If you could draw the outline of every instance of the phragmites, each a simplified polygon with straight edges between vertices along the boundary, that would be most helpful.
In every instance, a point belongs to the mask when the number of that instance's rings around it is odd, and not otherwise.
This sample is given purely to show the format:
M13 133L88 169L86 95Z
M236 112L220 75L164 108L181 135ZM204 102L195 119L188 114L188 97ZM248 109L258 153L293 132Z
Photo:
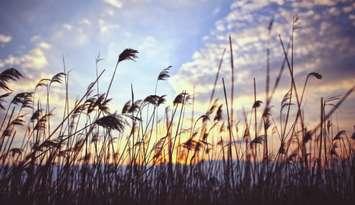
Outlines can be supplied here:
M13 120L12 120L10 124L15 126L16 125L23 126L24 122L25 124L24 118L23 120L24 115L20 115L18 116Z
M222 109L223 105L221 104L218 108L216 114L214 118L214 121L221 121L223 117L223 112L222 114L223 110Z
M79 115L80 115L80 113L84 111L86 109L87 105L85 103L80 105L79 105L75 108L74 108L72 117L73 119Z
M132 103L130 99L129 101L126 102L123 107L121 113L124 114L128 113L128 112L130 109Z
M217 105L218 101L217 99L215 100L214 100L213 104L212 104L208 110L207 109L206 115L211 115L215 110L218 104Z
M9 68L0 73L0 88L4 90L12 90L8 87L7 82L11 80L15 81L23 77L21 73L17 70L14 68Z
M103 60L105 59L102 57L101 58L100 52L99 52L95 60L96 64L102 61Z
M252 108L257 108L261 106L262 102L261 100L256 100L253 105Z
M210 120L210 118L208 114L205 114L199 117L201 118L203 123L204 123Z
M122 116L115 113L100 118L95 121L95 125L96 124L107 129L111 129L116 130L120 132L123 132L125 124L126 124L125 120L122 117Z
M132 60L134 61L137 57L137 55L138 51L134 49L128 48L124 50L119 56L118 62L120 62L126 60Z
M42 109L37 109L32 115L30 119L31 122L35 122L34 121L39 119L39 118L42 114Z
M265 136L263 135L259 136L258 136L251 141L250 144L263 144L261 143L265 140Z
M333 139L333 141L336 140L340 140L341 138L341 137L346 135L346 131L344 130L342 130L338 132Z
M157 80L165 80L170 77L169 73L169 69L173 66L168 66L168 67L162 70L159 74Z
M32 98L33 94L32 92L22 92L17 94L16 94L13 99L11 103L15 104L16 105L21 104L23 108L31 108L32 106L32 102L33 102Z
M280 154L286 154L285 143L286 142L281 142L278 152Z
M271 116L271 107L269 106L267 107L265 107L265 108L262 115L263 118L267 118Z
M306 130L304 135L303 138L303 142L304 144L311 140L312 138L312 131Z
M169 69L173 66L168 66L168 67L162 70L159 74L156 81L155 90L154 92L156 95L158 87L158 82L161 81L165 80L170 77L169 73Z
M120 61L136 59L138 51L126 48L118 58L107 89L103 89L105 80L99 80L104 71L99 74L98 64L102 57L96 57L96 77L79 98L72 102L66 66L62 72L41 80L36 86L44 91L34 94L27 92L12 92L0 88L0 108L5 109L0 118L0 180L2 196L6 202L27 200L31 204L40 203L47 204L74 203L111 204L115 202L125 202L129 204L175 204L214 204L220 202L231 204L263 201L267 204L289 203L284 196L293 199L299 198L305 190L318 196L320 190L330 196L334 193L338 202L345 198L353 201L352 173L355 134L347 133L340 129L347 129L332 114L355 88L343 96L323 97L321 101L320 124L309 130L305 119L317 124L319 115L309 117L309 114L318 113L319 109L309 112L303 100L307 81L322 79L321 74L313 72L308 74L303 89L298 89L293 72L299 73L293 66L293 50L285 52L284 63L289 65L291 82L290 87L285 87L288 83L282 84L282 90L278 89L279 79L290 79L283 75L283 64L273 87L269 87L271 77L267 68L265 98L261 96L254 83L254 98L250 104L244 105L242 95L237 107L233 102L235 81L230 73L223 72L223 76L232 78L228 86L222 76L224 103L219 103L215 92L223 59L219 61L217 74L211 96L206 100L207 86L198 87L192 86L191 98L188 90L175 94L164 110L159 107L166 101L166 96L157 89L157 85L170 78L171 65L161 70L154 76L155 90L152 84L145 84L153 89L143 96L135 95L132 84L129 101L123 105L122 113L111 112L109 108L111 97L117 96L117 92L109 96L110 87L120 90L113 82ZM273 107L272 95L278 95L285 90L281 106ZM270 47L266 46L268 56L278 56L270 53ZM291 39L288 48L293 49L294 43ZM251 96L247 88L241 93ZM231 94L227 94L226 85L231 89ZM231 61L233 50L230 38ZM309 200L314 201L318 200L310 195ZM316 98L306 102L318 102ZM274 20L269 23L269 32ZM235 65L231 62L232 74ZM222 93L218 84L219 97ZM50 89L55 84L58 89ZM31 106L31 110L22 108ZM17 77L7 77L11 80ZM60 95L55 95L59 89Z
M155 95L151 95L147 96L144 100L144 102L149 103L155 105L157 103L159 96Z
M291 153L286 159L286 162L289 163L294 163L296 160L298 155L297 152L295 152Z
M332 144L331 147L330 151L330 155L334 157L340 157L336 150L337 150L338 146L337 144Z
M161 104L162 104L166 101L165 97L166 95L159 96L157 95L151 95L147 96L144 100L144 102L149 103L153 105L158 106Z
M312 72L308 74L307 77L308 78L312 76L315 77L315 78L320 80L321 78L322 80L322 75L316 72Z
M134 103L132 103L128 111L129 113L133 113L139 110L143 101L141 100L138 100L134 101Z
M180 104L184 104L188 102L191 98L191 96L185 91L182 92L175 97L174 102L173 100L174 105Z
M268 25L268 29L269 33L270 33L273 27L274 21L274 16L270 21Z
M58 140L45 140L39 147L40 151L43 148L59 148L61 146L61 142Z
M4 98L9 97L7 96L11 95L11 92L8 92L2 95L0 95L0 109L5 109L4 105L1 103L3 103L5 102Z
M102 95L97 95L93 97L88 99L85 102L86 107L87 105L87 113L90 113L96 109L96 108L104 113L109 113L108 103L112 100L110 99L105 99L105 94L100 94Z
M21 148L11 148L9 151L12 155L13 156L17 154L17 155L21 155L23 151Z
M157 106L161 105L161 104L165 103L166 99L165 98L166 95L161 95L158 100L157 102Z
M189 150L196 149L198 151L200 148L202 144L201 143L201 142L193 140L192 138L189 139L181 145L186 149Z
M36 124L34 128L34 130L42 130L46 128L46 125L48 118L53 114L49 113L47 114L46 114L42 116L39 118L38 119Z
M243 134L243 139L247 141L248 140L249 140L251 136L250 133L250 129L247 127L246 127Z
M48 85L48 84L51 80L52 79L45 78L43 79L41 79L37 84L35 87L35 89L39 88L40 87L44 87Z
M62 79L66 74L62 72L55 74L52 78L51 77L50 84L54 83L58 83L60 84L62 83Z
M264 120L264 129L267 130L271 125L272 124L270 118L269 117L265 117Z
M281 110L282 110L286 107L288 107L294 104L290 102L292 94L291 89L284 95L284 96L281 102Z

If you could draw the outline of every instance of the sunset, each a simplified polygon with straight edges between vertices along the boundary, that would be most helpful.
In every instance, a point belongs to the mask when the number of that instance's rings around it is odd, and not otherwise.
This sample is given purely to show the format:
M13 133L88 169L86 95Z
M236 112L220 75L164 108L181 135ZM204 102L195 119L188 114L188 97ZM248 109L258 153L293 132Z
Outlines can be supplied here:
M350 0L218 0L86 0L71 1L37 0L0 1L0 204L253 204L330 204L335 203L352 204L355 199L355 53L355 3Z

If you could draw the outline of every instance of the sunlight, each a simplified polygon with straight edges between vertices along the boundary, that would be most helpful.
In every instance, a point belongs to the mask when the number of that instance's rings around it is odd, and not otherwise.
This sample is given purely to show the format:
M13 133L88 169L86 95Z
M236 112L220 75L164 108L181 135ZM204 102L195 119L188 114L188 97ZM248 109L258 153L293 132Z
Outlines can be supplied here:
M355 199L355 125L354 121L355 57L355 5L351 0L336 1L232 0L210 1L203 0L189 1L142 0L58 1L14 0L0 3L0 160L0 204L192 204L326 204L331 203L352 204Z

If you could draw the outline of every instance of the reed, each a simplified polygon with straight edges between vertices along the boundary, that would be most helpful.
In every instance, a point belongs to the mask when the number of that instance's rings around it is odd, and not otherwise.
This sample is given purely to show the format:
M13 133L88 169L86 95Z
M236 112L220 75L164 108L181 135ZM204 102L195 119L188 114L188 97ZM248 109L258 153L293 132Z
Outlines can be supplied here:
M259 101L255 77L251 88L254 101L249 109L243 108L242 122L236 122L235 91L235 71L232 40L229 36L229 44L231 68L227 74L231 76L230 85L226 84L225 77L221 73L226 47L222 52L206 112L198 113L195 106L195 91L190 95L187 90L179 93L172 102L166 102L166 96L160 93L159 86L170 77L170 65L157 75L152 93L140 99L135 93L132 84L129 100L125 103L121 112L109 112L110 102L109 94L114 83L120 62L138 59L138 50L126 49L119 55L106 91L101 93L105 85L100 80L106 70L99 70L100 54L95 61L96 75L77 101L69 104L70 77L63 57L63 70L50 78L40 80L32 92L13 91L9 86L9 82L22 80L23 75L13 67L0 72L0 107L2 111L0 131L0 201L4 204L204 204L261 204L339 203L350 204L354 201L355 169L354 134L339 129L332 116L353 91L354 86L341 96L323 96L320 100L320 118L315 127L307 128L305 121L304 101L313 90L307 88L312 79L322 80L322 74L311 72L306 74L301 93L293 73L296 69L293 51L295 46L294 34L297 30L298 18L293 18L291 36L287 46L279 36L282 62L274 82L270 81L270 50L266 52L265 102ZM52 112L51 96L53 84L62 87L65 93L63 114ZM280 103L279 117L271 111L273 97L282 79L290 80L289 88ZM219 83L223 89L223 104L217 97L216 88ZM47 98L43 101L35 98L43 88ZM268 28L272 29L272 20ZM191 111L191 118L186 116Z

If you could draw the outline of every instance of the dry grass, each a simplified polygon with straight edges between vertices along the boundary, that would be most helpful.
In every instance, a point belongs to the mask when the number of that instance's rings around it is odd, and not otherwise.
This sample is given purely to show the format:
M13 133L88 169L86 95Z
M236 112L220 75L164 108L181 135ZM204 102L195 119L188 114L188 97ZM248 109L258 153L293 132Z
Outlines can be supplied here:
M105 71L98 72L99 55L96 61L96 78L83 93L82 97L69 107L68 90L69 77L64 65L64 71L55 75L50 79L42 79L37 85L33 92L12 93L7 82L21 80L22 76L15 68L7 69L0 73L0 88L3 93L0 97L0 107L3 111L0 136L0 201L4 204L22 203L27 204L233 204L255 204L350 203L354 201L355 175L355 157L354 152L355 132L351 135L343 130L338 130L333 124L331 116L353 91L354 87L342 96L334 98L322 98L320 105L321 114L319 124L311 129L306 129L303 110L304 93L311 79L321 80L322 76L318 73L310 72L303 83L301 96L294 77L293 54L293 34L297 29L292 29L291 39L286 47L280 36L280 45L284 58L273 87L270 87L269 49L267 53L265 104L256 95L256 86L254 77L254 102L249 111L244 111L244 116L240 117L244 122L235 124L234 97L234 59L231 54L231 80L230 103L223 77L222 81L224 92L223 104L214 99L216 85L219 81L225 50L219 63L208 109L204 115L193 116L195 112L189 101L195 98L184 91L175 97L171 108L162 109L166 100L164 95L159 95L158 83L170 77L169 72L170 66L162 70L158 75L153 93L142 99L136 99L132 85L130 100L124 105L121 113L110 113L109 108L110 99L108 97L120 61L137 59L138 50L126 49L120 54L108 87L105 93L100 93L99 80ZM63 114L59 123L55 121L50 105L51 87L54 83L61 85L66 92ZM278 119L271 115L271 101L282 77L290 79L289 90L282 99L280 114L286 117ZM42 87L46 92L46 101L42 102L32 97ZM272 149L268 141L276 138L280 139L278 149ZM186 113L190 108L192 112L191 123ZM230 50L233 54L232 41L230 37ZM288 75L284 74L285 66L289 70ZM21 143L14 143L15 139L20 139ZM294 19L293 26L297 23L298 19ZM270 22L269 31L273 27Z

